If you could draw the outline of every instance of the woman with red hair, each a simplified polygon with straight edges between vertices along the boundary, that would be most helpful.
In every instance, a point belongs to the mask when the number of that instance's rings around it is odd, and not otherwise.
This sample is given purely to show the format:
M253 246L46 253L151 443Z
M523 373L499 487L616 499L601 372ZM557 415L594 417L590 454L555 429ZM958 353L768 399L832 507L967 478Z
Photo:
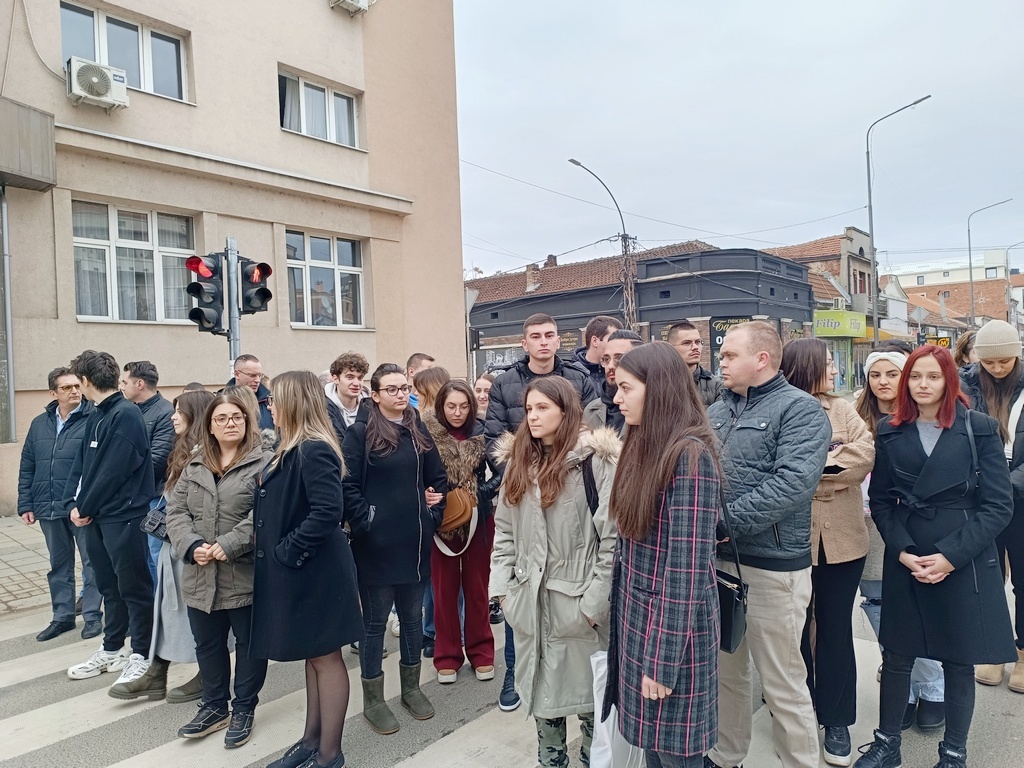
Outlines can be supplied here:
M879 640L883 648L879 725L872 744L854 768L897 768L901 763L901 725L910 686L910 673L916 656L942 662L945 684L946 727L936 768L965 768L966 744L974 706L973 664L1012 662L1017 656L993 540L1012 517L1012 491L997 422L988 416L966 409L953 356L946 349L926 344L909 356L897 389L896 407L889 420L879 423L876 440L876 461L869 487L871 513L885 544L882 591L883 605Z

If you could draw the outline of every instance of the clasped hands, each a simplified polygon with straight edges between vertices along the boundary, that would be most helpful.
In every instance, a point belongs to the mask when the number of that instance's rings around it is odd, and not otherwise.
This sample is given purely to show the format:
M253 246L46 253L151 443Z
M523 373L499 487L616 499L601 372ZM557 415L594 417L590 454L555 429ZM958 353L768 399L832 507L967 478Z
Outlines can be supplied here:
M205 565L217 560L226 562L228 558L220 544L216 542L212 544L204 544L197 547L193 552L193 559L197 565Z
M955 569L945 556L940 553L922 556L914 556L902 550L899 557L900 562L911 571L915 579L922 583L931 584L937 584L944 580L948 574Z

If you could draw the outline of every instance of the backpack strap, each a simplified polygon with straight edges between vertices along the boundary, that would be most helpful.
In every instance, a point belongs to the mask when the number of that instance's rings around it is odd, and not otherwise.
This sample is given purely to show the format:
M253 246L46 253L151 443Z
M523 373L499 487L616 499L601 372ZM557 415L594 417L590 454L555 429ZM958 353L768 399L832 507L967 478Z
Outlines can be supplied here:
M589 454L580 464L583 475L584 487L589 508L592 516L595 515L599 505L599 494L594 473L592 464L593 454Z

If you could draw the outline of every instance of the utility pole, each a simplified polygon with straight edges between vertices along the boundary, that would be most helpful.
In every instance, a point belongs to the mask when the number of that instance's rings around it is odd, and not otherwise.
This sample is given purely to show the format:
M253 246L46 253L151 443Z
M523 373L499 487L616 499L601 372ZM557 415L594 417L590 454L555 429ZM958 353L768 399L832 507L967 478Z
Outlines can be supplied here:
M239 261L236 238L228 236L226 240L227 282L227 295L229 315L229 325L228 334L230 359L232 363L241 355L239 291Z

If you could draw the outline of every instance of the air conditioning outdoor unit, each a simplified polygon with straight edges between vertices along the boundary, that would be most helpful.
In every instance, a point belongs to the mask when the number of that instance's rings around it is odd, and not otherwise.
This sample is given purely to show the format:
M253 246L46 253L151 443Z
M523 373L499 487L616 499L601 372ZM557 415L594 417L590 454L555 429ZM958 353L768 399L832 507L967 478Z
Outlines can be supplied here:
M66 66L67 88L68 96L76 106L81 103L91 104L105 108L108 113L114 110L129 107L126 74L124 70L99 64L79 57L70 57Z
M331 8L340 7L348 11L353 15L366 12L372 0L329 0Z
M835 310L844 310L846 305L845 300L841 297L837 297L833 299L833 306Z

